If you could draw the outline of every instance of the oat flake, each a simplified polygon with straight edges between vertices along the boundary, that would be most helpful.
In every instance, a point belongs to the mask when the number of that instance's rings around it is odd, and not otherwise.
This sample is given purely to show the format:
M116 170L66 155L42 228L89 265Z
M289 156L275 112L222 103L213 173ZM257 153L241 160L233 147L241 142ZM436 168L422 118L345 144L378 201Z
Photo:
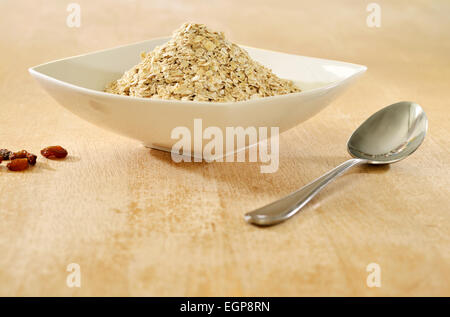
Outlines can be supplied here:
M199 101L222 102L232 102L297 92L301 90L294 85L292 81L279 78L269 69L251 59L246 51L238 46L226 40L222 32L214 32L201 24L185 23L176 31L168 42L150 52L141 54L141 62L128 71L119 79L110 83L104 91L115 94L139 97Z

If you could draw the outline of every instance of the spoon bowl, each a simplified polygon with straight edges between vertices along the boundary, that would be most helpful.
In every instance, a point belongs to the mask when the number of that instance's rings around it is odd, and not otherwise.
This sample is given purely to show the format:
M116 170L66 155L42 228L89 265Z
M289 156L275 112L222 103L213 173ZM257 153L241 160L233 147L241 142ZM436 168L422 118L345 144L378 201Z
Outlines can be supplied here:
M374 164L386 164L396 162L405 158L414 152L424 140L426 134L428 121L425 113L421 107L415 103L406 101L393 104L380 110L367 119L351 136L347 144L348 151L353 157L367 160L367 163Z
M348 151L354 158L347 161L300 189L277 201L245 214L245 220L252 224L261 226L274 225L290 218L303 208L317 193L333 180L353 166L364 164L388 164L402 160L414 152L422 143L426 135L428 122L426 114L418 104L406 101L393 104L380 110L367 119L352 135L347 144Z

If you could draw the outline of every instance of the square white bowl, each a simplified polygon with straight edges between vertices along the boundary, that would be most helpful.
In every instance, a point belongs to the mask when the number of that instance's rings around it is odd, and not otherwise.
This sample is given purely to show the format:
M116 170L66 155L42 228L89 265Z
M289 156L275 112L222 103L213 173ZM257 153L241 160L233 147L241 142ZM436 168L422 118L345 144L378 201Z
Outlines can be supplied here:
M30 72L51 96L67 109L78 116L98 126L140 141L146 146L169 151L177 140L171 138L172 129L183 126L193 130L194 119L201 118L204 127L220 127L224 132L226 127L279 127L280 133L287 130L308 119L324 108L356 79L367 70L365 66L335 61L288 54L243 46L253 59L270 68L280 77L293 80L303 91L297 93L238 102L218 103L140 98L110 94L102 91L106 85L113 80L120 78L122 74L140 61L140 53L154 48L167 42L169 38L161 38L54 61L30 68Z

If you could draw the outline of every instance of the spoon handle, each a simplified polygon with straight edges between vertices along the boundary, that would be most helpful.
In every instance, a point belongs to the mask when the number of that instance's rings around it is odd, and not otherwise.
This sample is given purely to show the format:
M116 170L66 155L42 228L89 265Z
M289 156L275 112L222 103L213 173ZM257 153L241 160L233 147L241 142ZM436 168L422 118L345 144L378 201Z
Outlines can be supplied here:
M245 215L245 220L249 223L262 226L274 225L288 219L294 215L314 197L319 192L329 183L336 178L352 167L360 164L367 163L367 160L354 158L345 162L305 186L281 199L246 214Z

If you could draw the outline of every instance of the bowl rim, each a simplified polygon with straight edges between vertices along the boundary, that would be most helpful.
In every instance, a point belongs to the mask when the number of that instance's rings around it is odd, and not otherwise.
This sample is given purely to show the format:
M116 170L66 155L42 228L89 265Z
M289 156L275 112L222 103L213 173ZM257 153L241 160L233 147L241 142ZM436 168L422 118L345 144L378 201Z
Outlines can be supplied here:
M57 79L41 72L38 69L48 65L76 58L114 50L125 47L141 44L152 41L170 39L170 37L165 36L132 43L86 53L63 58L47 62L28 68L29 73L34 77L40 78L71 89L87 95L103 97L110 99L117 99L130 100L130 99L148 103L160 102L171 104L187 104L195 106L213 105L221 107L238 106L245 104L249 104L267 102L278 99L312 95L319 91L327 91L344 84L348 81L361 75L369 68L364 65L313 57L293 54L277 51L237 44L243 48L249 48L274 53L278 53L303 57L316 60L336 62L358 68L355 72L344 79L332 82L324 86L315 88L305 91L281 95L271 96L232 102L189 101L185 101L173 99L154 99L150 98L120 95L110 93L103 91L83 87L69 83L63 80Z

